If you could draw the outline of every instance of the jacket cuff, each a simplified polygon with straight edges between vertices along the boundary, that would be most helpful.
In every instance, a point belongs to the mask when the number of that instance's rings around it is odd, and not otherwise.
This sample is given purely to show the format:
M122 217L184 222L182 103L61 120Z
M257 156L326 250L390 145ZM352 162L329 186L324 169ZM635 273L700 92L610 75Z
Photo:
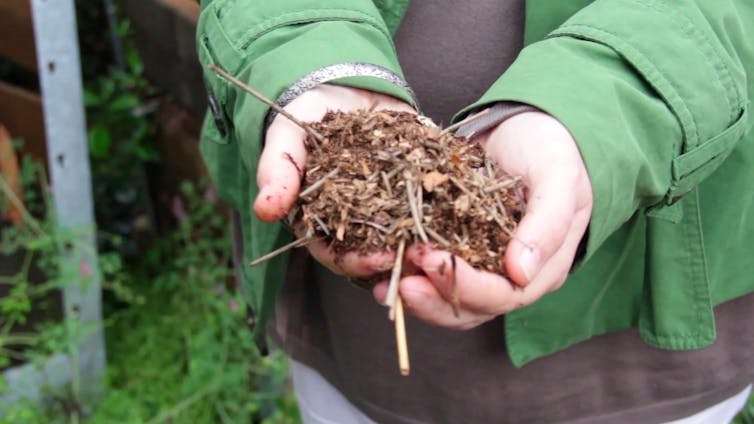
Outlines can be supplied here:
M305 92L321 84L331 82L337 82L342 85L360 86L360 88L368 88L373 91L390 92L394 96L400 96L401 92L394 92L400 90L410 96L412 104L416 106L418 102L415 94L403 77L387 68L370 63L339 63L320 68L302 77L285 90L277 99L276 103L283 108ZM277 114L274 110L270 110L266 119L265 128L269 126ZM370 87L363 87L368 84L366 78L374 78L378 81L372 81ZM365 78L361 84L356 80L347 80L356 77ZM389 85L380 84L380 80L389 83Z

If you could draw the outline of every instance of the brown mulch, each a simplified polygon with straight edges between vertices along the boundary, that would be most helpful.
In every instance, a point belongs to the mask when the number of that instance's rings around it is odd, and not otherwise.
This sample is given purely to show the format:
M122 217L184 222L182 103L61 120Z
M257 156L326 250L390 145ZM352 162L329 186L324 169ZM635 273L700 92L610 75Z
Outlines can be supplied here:
M457 255L476 268L504 274L502 260L506 246L525 208L520 180L500 173L486 156L482 146L469 140L455 137L417 116L406 112L360 110L355 112L328 112L321 122L308 123L309 127L323 136L320 142L310 135L306 141L309 154L305 168L301 196L288 218L299 237L322 238L336 254L351 251L365 253L377 250L396 250L401 239L411 242L430 242Z

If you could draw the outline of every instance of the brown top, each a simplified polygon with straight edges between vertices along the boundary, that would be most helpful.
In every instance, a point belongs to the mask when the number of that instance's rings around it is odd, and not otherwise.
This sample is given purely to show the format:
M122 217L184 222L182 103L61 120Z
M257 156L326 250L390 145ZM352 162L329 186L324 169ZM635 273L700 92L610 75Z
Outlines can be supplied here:
M516 369L512 367L506 352L502 316L473 330L460 332L434 327L407 317L407 333L412 365L410 377L401 377L398 372L393 327L386 317L386 310L375 302L369 292L358 289L309 260L306 264L292 263L290 277L282 289L276 313L270 325L272 338L296 359L316 369L362 411L379 423L539 423L544 422L613 423L658 422L687 416L733 395L754 380L754 333L749 327L754 294L717 307L718 339L712 347L703 350L674 352L656 349L644 344L634 329L600 336ZM477 98L505 70L521 47L523 0L476 0L472 2L438 0L413 2L395 40L407 78L417 92L424 111L438 122L447 123L454 112Z

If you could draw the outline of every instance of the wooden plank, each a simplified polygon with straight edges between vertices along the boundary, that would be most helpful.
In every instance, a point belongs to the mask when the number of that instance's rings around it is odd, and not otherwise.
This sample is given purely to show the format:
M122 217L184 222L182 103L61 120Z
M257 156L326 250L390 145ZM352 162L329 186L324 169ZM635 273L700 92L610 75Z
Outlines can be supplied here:
M0 26L4 35L0 37L0 56L8 58L18 63L31 70L36 70L36 59L34 37L31 14L30 4L29 0L0 0Z
M4 206L0 212L0 224L4 219L19 227L23 227L24 223L24 218L22 212L24 205L24 194L22 189L19 162L9 134L0 121L0 175L3 179L4 189L0 198L0 206ZM13 194L11 195L6 190Z
M14 138L21 138L24 142L24 152L28 153L35 159L46 162L45 131L41 97L37 94L0 81L0 120Z

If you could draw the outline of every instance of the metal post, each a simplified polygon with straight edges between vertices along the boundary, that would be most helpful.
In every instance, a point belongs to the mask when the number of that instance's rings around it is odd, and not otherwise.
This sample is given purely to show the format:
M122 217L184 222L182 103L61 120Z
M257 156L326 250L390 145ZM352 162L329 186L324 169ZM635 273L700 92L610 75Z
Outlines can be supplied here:
M73 241L64 245L61 263L64 275L80 275L77 279L66 284L63 293L64 312L67 319L77 323L85 334L77 349L69 352L70 370L74 393L96 396L105 367L105 351L101 312L101 295L97 255L90 172L75 11L73 0L31 0L40 84L43 101L48 157L57 224L59 228L75 235Z

